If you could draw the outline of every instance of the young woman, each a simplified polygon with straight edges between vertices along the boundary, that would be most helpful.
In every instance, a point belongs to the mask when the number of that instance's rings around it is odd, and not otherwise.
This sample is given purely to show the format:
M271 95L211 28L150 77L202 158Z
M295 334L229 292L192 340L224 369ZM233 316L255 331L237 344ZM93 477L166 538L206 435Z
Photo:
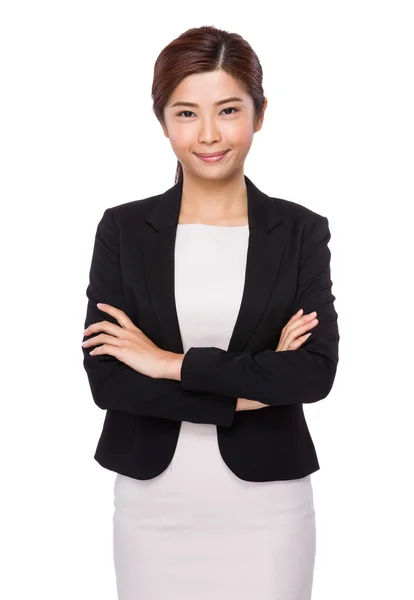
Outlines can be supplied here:
M107 413L95 457L102 466L117 473L114 488L113 550L119 600L234 600L307 600L311 598L316 542L316 533L311 474L320 468L303 412L303 404L319 401L330 393L337 369L339 334L331 280L328 219L297 203L264 194L244 174L244 163L255 135L262 127L267 101L263 94L261 65L250 45L241 36L209 26L188 30L163 49L156 62L153 85L154 112L178 160L175 185L162 194L108 208L98 224L87 292L88 302L83 345L84 362L94 402Z

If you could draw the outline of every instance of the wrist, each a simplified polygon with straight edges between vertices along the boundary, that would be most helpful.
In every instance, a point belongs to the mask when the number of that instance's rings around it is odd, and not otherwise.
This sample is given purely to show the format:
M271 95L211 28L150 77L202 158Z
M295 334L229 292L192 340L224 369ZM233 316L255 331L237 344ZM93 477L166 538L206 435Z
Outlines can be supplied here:
M160 378L172 379L177 381L181 381L181 371L182 363L184 358L184 354L180 354L172 352L166 351L165 352Z
M240 411L253 410L261 409L265 407L266 407L270 406L259 401L247 399L245 398L238 398L237 400L236 411Z

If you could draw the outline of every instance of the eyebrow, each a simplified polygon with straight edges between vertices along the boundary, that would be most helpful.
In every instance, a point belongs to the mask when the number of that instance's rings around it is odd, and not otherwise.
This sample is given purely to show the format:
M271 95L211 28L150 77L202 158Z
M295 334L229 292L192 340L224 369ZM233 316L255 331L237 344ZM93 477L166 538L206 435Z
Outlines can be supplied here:
M231 102L243 102L243 99L242 99L238 97L231 97L219 101L215 103L216 106L224 104ZM199 108L199 105L195 103L180 101L178 101L171 105L171 109L172 108L176 106L183 106L194 107Z

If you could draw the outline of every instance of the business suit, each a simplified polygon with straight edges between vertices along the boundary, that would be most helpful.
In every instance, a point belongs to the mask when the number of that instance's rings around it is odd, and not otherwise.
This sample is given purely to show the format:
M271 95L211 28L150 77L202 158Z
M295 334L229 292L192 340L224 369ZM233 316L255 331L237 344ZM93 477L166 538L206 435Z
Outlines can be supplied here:
M136 371L109 355L90 356L88 349L83 348L85 368L95 403L107 413L94 458L104 467L136 479L152 479L165 470L173 457L182 421L216 424L221 456L229 468L241 479L258 482L301 478L319 469L319 462L303 413L303 404L315 402L327 397L334 382L338 361L339 333L330 273L329 226L326 218L297 203L265 195L245 176L248 200L248 217L250 230L245 286L239 313L227 351L212 347L191 347L184 356L180 381L150 378ZM178 353L183 352L174 299L174 245L182 192L182 180L162 194L106 209L97 229L87 290L88 301L85 327L102 320L117 321L96 307L98 301L121 308L143 332L160 348ZM306 342L296 351L275 352L282 328L300 307L306 314L316 309L319 322ZM235 411L238 396L260 401L270 406L256 411Z

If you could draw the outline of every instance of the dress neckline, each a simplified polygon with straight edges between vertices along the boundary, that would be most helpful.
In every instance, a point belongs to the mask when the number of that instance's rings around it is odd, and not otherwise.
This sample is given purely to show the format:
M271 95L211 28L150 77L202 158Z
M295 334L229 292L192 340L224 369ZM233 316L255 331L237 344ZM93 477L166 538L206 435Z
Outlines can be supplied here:
M178 227L198 226L214 228L227 229L239 229L248 228L249 226L248 224L244 225L235 226L215 225L200 223L180 223L179 222Z

